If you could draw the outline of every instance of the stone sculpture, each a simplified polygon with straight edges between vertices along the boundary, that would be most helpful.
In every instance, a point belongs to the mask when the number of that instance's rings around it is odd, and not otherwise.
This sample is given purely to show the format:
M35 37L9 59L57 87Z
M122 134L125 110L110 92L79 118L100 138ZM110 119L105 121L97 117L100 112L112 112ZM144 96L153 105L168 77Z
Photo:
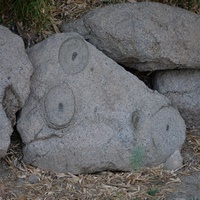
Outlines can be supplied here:
M34 72L32 77L31 92L28 100L23 108L18 121L17 127L24 144L23 152L24 156L24 162L46 169L53 170L59 172L70 172L75 174L84 173L91 173L106 170L115 170L130 171L135 165L134 160L140 151L139 159L143 165L157 165L162 163L176 151L179 151L185 139L185 124L178 111L172 107L170 102L167 98L155 91L150 90L136 77L125 70L90 44L85 41L81 36L75 33L63 33L61 34L56 34L31 48L27 52L31 61L34 66Z
M0 86L0 128L0 158L4 157L10 144L10 137L13 131L13 127L16 121L15 116L16 112L23 106L28 96L30 91L29 86L30 88L30 77L32 73L32 66L29 60L27 54L26 56L24 45L22 39L18 36L14 34L8 29L0 25Z
M169 6L165 4L150 2L142 2L138 3L134 3L114 4L93 10L88 13L81 18L72 22L63 24L61 28L62 32L77 32L83 36L89 42L105 53L106 55L124 66L136 69L140 71L150 71L180 68L200 68L200 20L200 16L196 14L177 7Z
M178 108L183 118L184 118L188 128L194 128L200 127L200 122L199 118L200 112L200 79L199 81L200 74L200 70L170 70L168 71L164 71L156 72L156 74L154 78L154 89L158 90L160 92L159 93L163 94L171 100L174 106Z

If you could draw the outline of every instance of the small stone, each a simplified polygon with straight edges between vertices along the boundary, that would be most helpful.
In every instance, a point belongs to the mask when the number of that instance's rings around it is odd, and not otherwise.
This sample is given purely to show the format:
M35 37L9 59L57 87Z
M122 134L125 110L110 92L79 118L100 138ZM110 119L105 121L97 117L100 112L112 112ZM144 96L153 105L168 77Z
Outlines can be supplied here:
M41 182L40 181L40 179L37 175L33 174L34 175L30 175L28 179L29 183L33 184Z
M174 170L182 166L183 162L183 159L181 155L179 150L176 150L166 161L164 167L165 169L170 170Z

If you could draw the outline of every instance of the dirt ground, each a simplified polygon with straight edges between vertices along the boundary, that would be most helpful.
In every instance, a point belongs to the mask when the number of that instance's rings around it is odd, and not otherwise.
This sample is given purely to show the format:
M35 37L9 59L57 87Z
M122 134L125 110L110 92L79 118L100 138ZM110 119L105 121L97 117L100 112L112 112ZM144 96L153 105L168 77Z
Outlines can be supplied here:
M200 200L200 135L198 136L192 135L188 131L187 139L183 147L182 151L182 155L184 159L184 163L185 167L184 166L177 175L177 176L180 180L179 184L178 182L173 184L174 189L172 193L165 196L167 197L164 197L168 200L196 200ZM196 129L193 131L197 133ZM197 131L200 133L200 130Z
M0 163L0 199L11 200L77 200L83 200L87 199L92 200L150 200L176 200L200 200L200 136L191 134L191 131L188 131L186 140L182 150L182 154L184 158L184 163L182 167L174 171L165 171L162 166L163 165L151 168L143 168L139 170L131 172L104 172L86 175L78 175L76 176L69 173L54 173L50 171L46 171L32 166L26 165L22 162L21 143L20 138L14 134L12 138L12 142L8 153L5 159L2 159Z

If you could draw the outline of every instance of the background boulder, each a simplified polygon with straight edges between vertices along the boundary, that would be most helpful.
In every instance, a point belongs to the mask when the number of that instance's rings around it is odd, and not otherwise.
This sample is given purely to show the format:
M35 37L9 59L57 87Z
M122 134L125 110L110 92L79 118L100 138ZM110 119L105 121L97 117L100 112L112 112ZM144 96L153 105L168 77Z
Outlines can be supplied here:
M22 39L18 36L14 34L8 29L0 25L0 128L0 158L5 155L10 144L10 137L13 131L12 127L14 126L16 121L15 116L16 112L23 106L28 96L30 91L29 86L30 88L30 77L32 73L32 66L29 60L27 54L26 56L24 45Z
M159 93L163 94L171 100L174 106L178 108L188 127L191 128L200 127L200 74L200 70L169 70L171 71L166 71L156 72L156 74L154 80L154 89L155 89L160 92Z
M200 68L200 16L196 14L177 7L174 7L163 4L151 2L142 2L136 3L113 4L102 8L98 8L88 13L79 19L62 25L61 30L65 32L77 32L83 36L87 41L91 43L108 56L117 62L127 67L134 68L140 71L149 71L179 68Z
M28 100L22 110L17 126L19 132L25 145L23 149L24 162L29 163L42 168L62 172L70 172L75 174L84 173L91 173L106 170L117 170L128 171L143 165L157 165L162 163L177 150L179 151L185 139L185 124L178 111L172 107L170 102L167 98L155 91L150 90L138 78L126 71L112 60L99 51L93 46L85 41L82 37L75 33L61 34L56 34L31 48L27 52L34 66L34 72L32 77L31 92Z

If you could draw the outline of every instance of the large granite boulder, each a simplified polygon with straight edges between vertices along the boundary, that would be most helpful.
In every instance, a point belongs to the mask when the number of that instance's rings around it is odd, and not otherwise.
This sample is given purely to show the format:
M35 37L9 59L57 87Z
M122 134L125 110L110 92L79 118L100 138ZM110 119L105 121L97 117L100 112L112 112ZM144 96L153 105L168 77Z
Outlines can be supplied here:
M178 108L188 127L190 128L197 127L195 128L200 127L200 70L168 70L170 71L166 71L156 72L156 74L154 80L154 89L158 90L161 94L163 94L169 98L172 102L174 106Z
M137 77L126 71L112 60L99 51L76 33L61 34L57 34L30 48L27 52L34 66L34 72L32 77L31 92L28 100L22 110L17 126L19 132L22 138L24 145L23 151L25 163L30 163L41 168L48 169L60 172L70 172L75 174L96 172L104 170L121 170L125 171L130 170L141 162L141 165L157 165L162 163L177 150L179 151L185 139L185 125L183 120L178 111L172 107L170 102L167 98L155 91L150 90Z
M134 68L140 71L149 71L179 68L200 68L200 16L196 14L177 7L172 7L164 4L149 2L141 2L139 3L133 3L115 4L96 9L88 13L81 18L72 22L63 24L61 28L62 32L69 32L74 31L79 33L88 41L94 45L108 56L117 62L127 67Z
M26 56L24 45L22 39L18 36L14 34L8 29L0 25L0 158L4 157L10 144L10 137L13 131L13 127L15 124L15 115L18 110L23 106L28 96L30 91L29 86L30 88L30 77L32 73L32 66L29 60L27 54Z

